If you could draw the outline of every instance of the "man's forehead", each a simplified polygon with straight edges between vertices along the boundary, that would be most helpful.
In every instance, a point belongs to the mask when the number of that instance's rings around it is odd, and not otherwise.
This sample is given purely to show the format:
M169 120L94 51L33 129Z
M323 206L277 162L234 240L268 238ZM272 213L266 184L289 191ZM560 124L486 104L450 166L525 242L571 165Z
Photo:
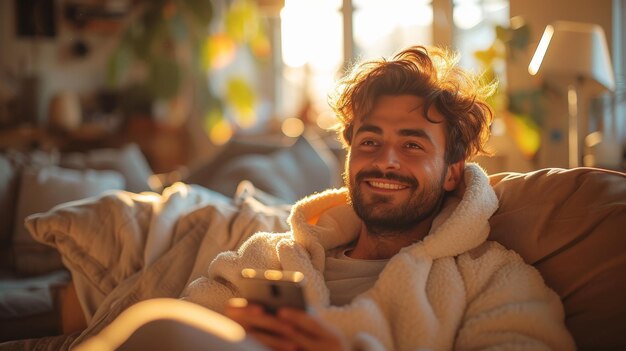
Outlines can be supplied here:
M425 99L419 96L407 95L383 95L376 99L370 110L360 115L357 121L363 123L370 121L372 117L388 117L399 121L424 120L430 123L438 124L444 121L444 117L434 105L430 104L427 111L425 110L426 104Z

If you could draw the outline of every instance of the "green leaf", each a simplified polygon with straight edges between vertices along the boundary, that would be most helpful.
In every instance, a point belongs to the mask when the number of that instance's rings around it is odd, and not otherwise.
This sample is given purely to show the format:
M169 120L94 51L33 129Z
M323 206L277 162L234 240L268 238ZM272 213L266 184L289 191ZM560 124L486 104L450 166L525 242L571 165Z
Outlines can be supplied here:
M150 33L146 30L146 26L141 22L132 25L129 29L128 35L127 46L130 47L134 54L138 59L143 60L150 57L151 38Z
M495 30L497 40L499 40L503 42L507 42L510 38L510 29L507 28L499 25L496 25Z
M256 101L256 95L254 91L247 81L241 78L233 77L228 81L227 85L226 98L229 104L232 106L236 113L235 117L240 125L244 126L248 126L254 123L254 112Z
M178 93L181 83L181 70L174 60L163 58L156 58L150 65L149 75L147 83L150 90L157 99L167 99L173 97Z
M223 107L220 105L214 105L209 108L204 116L203 120L205 129L209 131L216 125L220 122L225 119L223 111Z
M235 40L239 42L247 42L256 36L259 29L259 18L256 6L253 2L246 0L236 0L229 9L226 15L225 20L226 32Z
M120 46L113 54L110 58L107 63L107 84L109 88L113 88L117 87L120 82L120 77L122 76L123 72L127 71L131 58L130 49L125 46Z
M528 115L520 114L513 114L513 136L519 148L528 159L532 159L538 151L541 144L541 130Z
M479 50L474 53L474 56L485 66L491 66L494 60L498 58L498 54L494 44L490 46L490 47L485 50Z
M211 22L213 15L213 10L212 6L211 1L207 0L181 0L177 3L179 3L181 7L186 8L195 20L199 22L198 24L202 26L208 26Z

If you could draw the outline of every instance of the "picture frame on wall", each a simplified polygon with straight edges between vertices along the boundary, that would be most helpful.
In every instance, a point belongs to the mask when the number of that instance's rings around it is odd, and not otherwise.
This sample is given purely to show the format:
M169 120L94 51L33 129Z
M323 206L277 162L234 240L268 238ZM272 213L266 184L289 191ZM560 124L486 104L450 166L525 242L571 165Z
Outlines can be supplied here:
M57 36L56 10L54 0L14 0L14 6L16 14L16 35L21 38L53 38Z

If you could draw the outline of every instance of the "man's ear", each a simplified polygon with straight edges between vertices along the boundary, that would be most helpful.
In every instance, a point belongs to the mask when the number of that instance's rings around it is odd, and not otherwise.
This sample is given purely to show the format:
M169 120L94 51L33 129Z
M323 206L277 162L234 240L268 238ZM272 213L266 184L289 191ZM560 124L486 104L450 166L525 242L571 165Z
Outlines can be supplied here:
M447 168L443 186L446 191L450 191L459 190L464 191L465 185L463 175L466 161L462 160L455 163L448 165ZM462 187L463 189L458 189Z

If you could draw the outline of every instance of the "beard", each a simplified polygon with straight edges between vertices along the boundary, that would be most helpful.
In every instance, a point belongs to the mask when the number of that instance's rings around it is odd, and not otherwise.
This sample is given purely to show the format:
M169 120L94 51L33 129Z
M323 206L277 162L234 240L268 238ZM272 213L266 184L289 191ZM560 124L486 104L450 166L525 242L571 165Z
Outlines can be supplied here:
M380 236L392 236L408 232L418 224L438 211L444 199L446 193L443 188L443 183L446 173L445 168L440 177L426 184L421 184L414 178L400 175L392 172L384 173L378 170L364 170L356 173L354 184L349 179L348 170L344 175L344 181L349 190L351 203L356 213L363 222L370 234ZM409 198L398 205L394 205L394 196L375 194L367 195L363 193L359 185L367 178L381 178L398 181L409 186L410 193Z

